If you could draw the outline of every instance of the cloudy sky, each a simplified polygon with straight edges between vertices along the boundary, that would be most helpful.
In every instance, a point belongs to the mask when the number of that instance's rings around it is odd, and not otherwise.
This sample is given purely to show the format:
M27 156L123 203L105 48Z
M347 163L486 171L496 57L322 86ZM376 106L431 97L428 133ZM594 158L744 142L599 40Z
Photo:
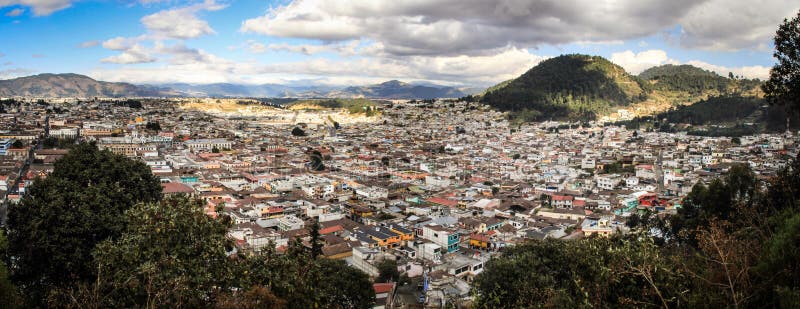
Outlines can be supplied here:
M635 74L653 65L687 63L724 74L730 72L748 77L765 79L772 64L772 36L782 20L797 14L800 4L797 0L389 0L336 0L252 1L216 0L194 1L160 0L0 0L0 79L43 73L82 73L101 80L146 83L184 82L189 83L233 82L237 83L364 84L396 79L407 81L430 81L448 85L487 86L517 76L542 60L562 54L579 53L604 56Z

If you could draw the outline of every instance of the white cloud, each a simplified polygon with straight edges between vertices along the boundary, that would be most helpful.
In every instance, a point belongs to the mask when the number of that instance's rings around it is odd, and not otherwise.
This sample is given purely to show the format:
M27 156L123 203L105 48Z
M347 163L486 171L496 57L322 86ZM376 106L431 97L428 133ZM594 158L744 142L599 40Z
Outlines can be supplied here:
M496 1L474 0L405 1L381 0L364 1L352 0L327 1L321 0L298 0L272 10L265 15L244 21L240 31L264 34L269 36L314 39L325 41L340 41L358 39L368 39L383 44L386 52L395 55L412 55L473 54L506 46L533 47L543 44L559 44L581 42L613 42L650 35L674 24L698 3L693 0L659 1L655 0L545 0L541 1L515 0Z
M374 83L392 79L415 80L426 80L444 84L488 85L518 76L545 58L516 48L505 48L490 56L416 56L400 58L363 58L336 60L317 58L297 62L270 64L262 64L255 62L234 62L200 50L188 48L180 43L172 46L157 46L153 49L154 53L172 55L172 60L162 66L141 68L128 66L119 68L98 70L91 73L102 79L143 83L185 82L196 83L230 82L259 83L279 81L283 83L300 80L314 79L314 82L341 85Z
M624 68L628 72L635 75L651 67L666 64L675 64L680 63L676 60L670 59L665 51L653 49L636 53L630 50L614 53L611 56L610 61Z
M681 19L682 32L679 36L680 43L683 47L720 51L730 51L746 49L767 50L771 48L769 44L778 26L784 19L793 15L800 9L800 3L796 0L710 0L702 3Z
M101 43L104 48L117 51L121 51L126 50L130 48L138 42L142 40L142 38L134 38L118 37L114 37L116 38L109 39Z
M30 7L35 16L44 16L52 14L54 12L65 9L71 6L73 0L0 0L0 8L4 7L17 5ZM18 16L16 15L6 15L9 16ZM18 15L22 13L20 11ZM11 11L16 11L17 9Z
M145 48L138 44L137 44L125 49L122 53L114 56L108 57L101 59L101 62L105 63L124 64L147 63L155 62L156 60Z
M160 11L150 15L145 16L140 20L150 32L154 36L158 38L187 39L196 38L201 36L215 33L206 21L197 17L197 13L201 11L214 11L222 9L227 5L216 4L214 0L206 0L205 2L181 8Z
M649 50L636 53L629 50L621 52L613 53L610 59L613 62L621 66L630 73L636 75L651 67L667 64L687 64L711 71L723 76L728 76L729 71L738 76L743 76L747 78L758 78L763 80L768 77L770 68L763 66L751 66L729 67L711 64L700 60L692 60L684 62L669 58L666 52L662 50Z
M5 16L12 17L16 17L22 15L25 11L25 10L20 8L16 8L6 13Z
M770 68L763 66L752 66L732 67L720 66L697 60L693 60L686 63L694 66L715 72L723 76L728 76L729 71L738 76L743 76L747 78L757 78L763 80L768 80Z

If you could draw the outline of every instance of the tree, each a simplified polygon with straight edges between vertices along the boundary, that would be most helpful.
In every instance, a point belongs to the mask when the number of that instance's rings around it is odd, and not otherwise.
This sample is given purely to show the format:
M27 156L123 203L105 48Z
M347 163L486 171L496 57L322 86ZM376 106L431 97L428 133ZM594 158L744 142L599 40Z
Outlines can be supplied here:
M213 152L211 153L219 153L220 151L220 149L218 147L214 146L211 151Z
M552 239L531 242L510 248L501 256L488 261L484 272L476 277L473 286L477 308L567 307L609 307L618 306L643 307L668 307L678 305L677 295L683 290L682 275L676 272L654 243L638 237L609 239L592 237L579 240L567 241Z
M323 245L321 242L319 230L320 230L320 226L318 220L315 219L310 231L311 245L311 258L314 259L322 255L322 249Z
M375 281L378 282L397 282L400 277L400 273L398 270L397 262L392 259L386 259L377 265L378 271L379 269L379 274Z
M12 144L12 148L14 148L18 149L24 147L24 145L22 141L17 139Z
M140 203L125 213L129 223L120 238L106 240L97 246L93 254L98 273L98 282L103 282L100 288L106 307L148 307L158 306L175 307L199 307L227 292L233 272L233 263L229 261L227 252L232 249L232 242L226 235L231 220L224 216L215 219L205 214L203 201L182 197L172 197L159 202Z
M6 263L0 261L0 307L5 308L16 308L21 307L20 300L16 287L13 285L9 279L8 269ZM4 262L5 260L8 243L4 232L0 229L0 256L2 256Z
M309 155L310 162L310 166L311 170L316 171L321 171L325 169L325 166L323 162L323 157L321 153L317 150L313 150Z
M297 127L295 127L291 132L292 135L294 136L303 137L301 136L306 136L306 134L301 128Z
M297 241L292 241L285 255L278 255L273 246L267 246L261 254L251 257L243 256L242 268L248 270L241 276L243 288L248 289L255 287L267 287L277 298L285 300L288 308L371 308L375 301L375 296L369 276L360 270L347 266L343 261L321 258L313 260L307 250Z
M784 105L796 112L800 111L800 11L792 20L784 19L784 22L779 26L774 39L775 51L773 55L779 61L770 71L770 76L768 80L762 87L766 99L773 104Z
M147 122L146 126L144 127L148 130L156 131L160 131L161 129L160 123L158 122Z
M49 291L71 284L95 279L96 267L91 261L91 253L95 245L107 239L119 237L125 228L128 219L123 214L137 202L152 202L161 198L161 184L145 164L105 150L100 152L94 144L83 143L76 146L55 164L53 173L46 178L36 180L19 203L9 207L8 218L9 260L14 261L11 265L11 278L20 287L30 306L38 306L47 298Z

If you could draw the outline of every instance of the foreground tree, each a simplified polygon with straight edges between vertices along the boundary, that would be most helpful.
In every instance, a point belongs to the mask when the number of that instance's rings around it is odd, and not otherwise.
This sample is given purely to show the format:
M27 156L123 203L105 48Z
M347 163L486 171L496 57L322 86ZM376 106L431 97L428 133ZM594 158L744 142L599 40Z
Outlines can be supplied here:
M800 11L792 20L786 19L779 27L774 38L775 51L774 56L779 62L771 69L769 80L764 84L762 88L765 93L765 97L772 103L783 105L796 112L800 111Z
M96 274L96 267L92 262L91 252L97 244L107 239L118 237L126 227L128 219L123 214L135 204L142 201L151 202L160 199L161 187L158 179L154 177L146 165L106 151L99 151L94 144L81 144L75 146L65 157L56 162L53 173L44 179L36 179L20 203L9 207L8 228L8 260L12 279L20 289L30 306L40 306L52 290L79 282L93 281Z
M232 249L232 243L226 236L228 225L223 218L214 219L204 213L204 202L183 197L176 197L157 202L139 204L126 213L129 224L119 239L105 241L98 245L94 253L95 263L98 270L98 282L103 282L101 290L104 307L144 307L151 308L155 306L184 307L199 307L208 302L212 302L221 294L227 293L234 264L229 261L227 252Z
M262 287L269 289L278 299L285 300L286 308L372 308L375 302L375 294L372 288L372 283L367 274L359 270L346 265L343 261L323 258L312 259L310 251L299 242L295 241L291 244L286 254L280 255L273 248L268 246L265 252L259 255L247 257L243 256L240 264L243 270L238 278L241 287L247 290Z

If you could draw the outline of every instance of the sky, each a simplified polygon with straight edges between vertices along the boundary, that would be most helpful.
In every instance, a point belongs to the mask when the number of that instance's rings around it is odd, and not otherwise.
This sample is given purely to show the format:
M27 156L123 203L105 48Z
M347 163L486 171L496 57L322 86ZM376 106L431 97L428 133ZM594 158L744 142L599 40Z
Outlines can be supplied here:
M781 22L798 14L800 0L381 0L293 0L260 1L208 0L200 1L154 0L0 0L0 80L42 73L79 73L99 80L150 84L173 83L216 83L322 85L363 85L395 79L411 82L426 81L444 85L484 87L515 77L549 57L576 53L604 56L633 74L660 64L690 64L728 76L728 71L743 77L765 79L775 61L772 55L774 33Z

